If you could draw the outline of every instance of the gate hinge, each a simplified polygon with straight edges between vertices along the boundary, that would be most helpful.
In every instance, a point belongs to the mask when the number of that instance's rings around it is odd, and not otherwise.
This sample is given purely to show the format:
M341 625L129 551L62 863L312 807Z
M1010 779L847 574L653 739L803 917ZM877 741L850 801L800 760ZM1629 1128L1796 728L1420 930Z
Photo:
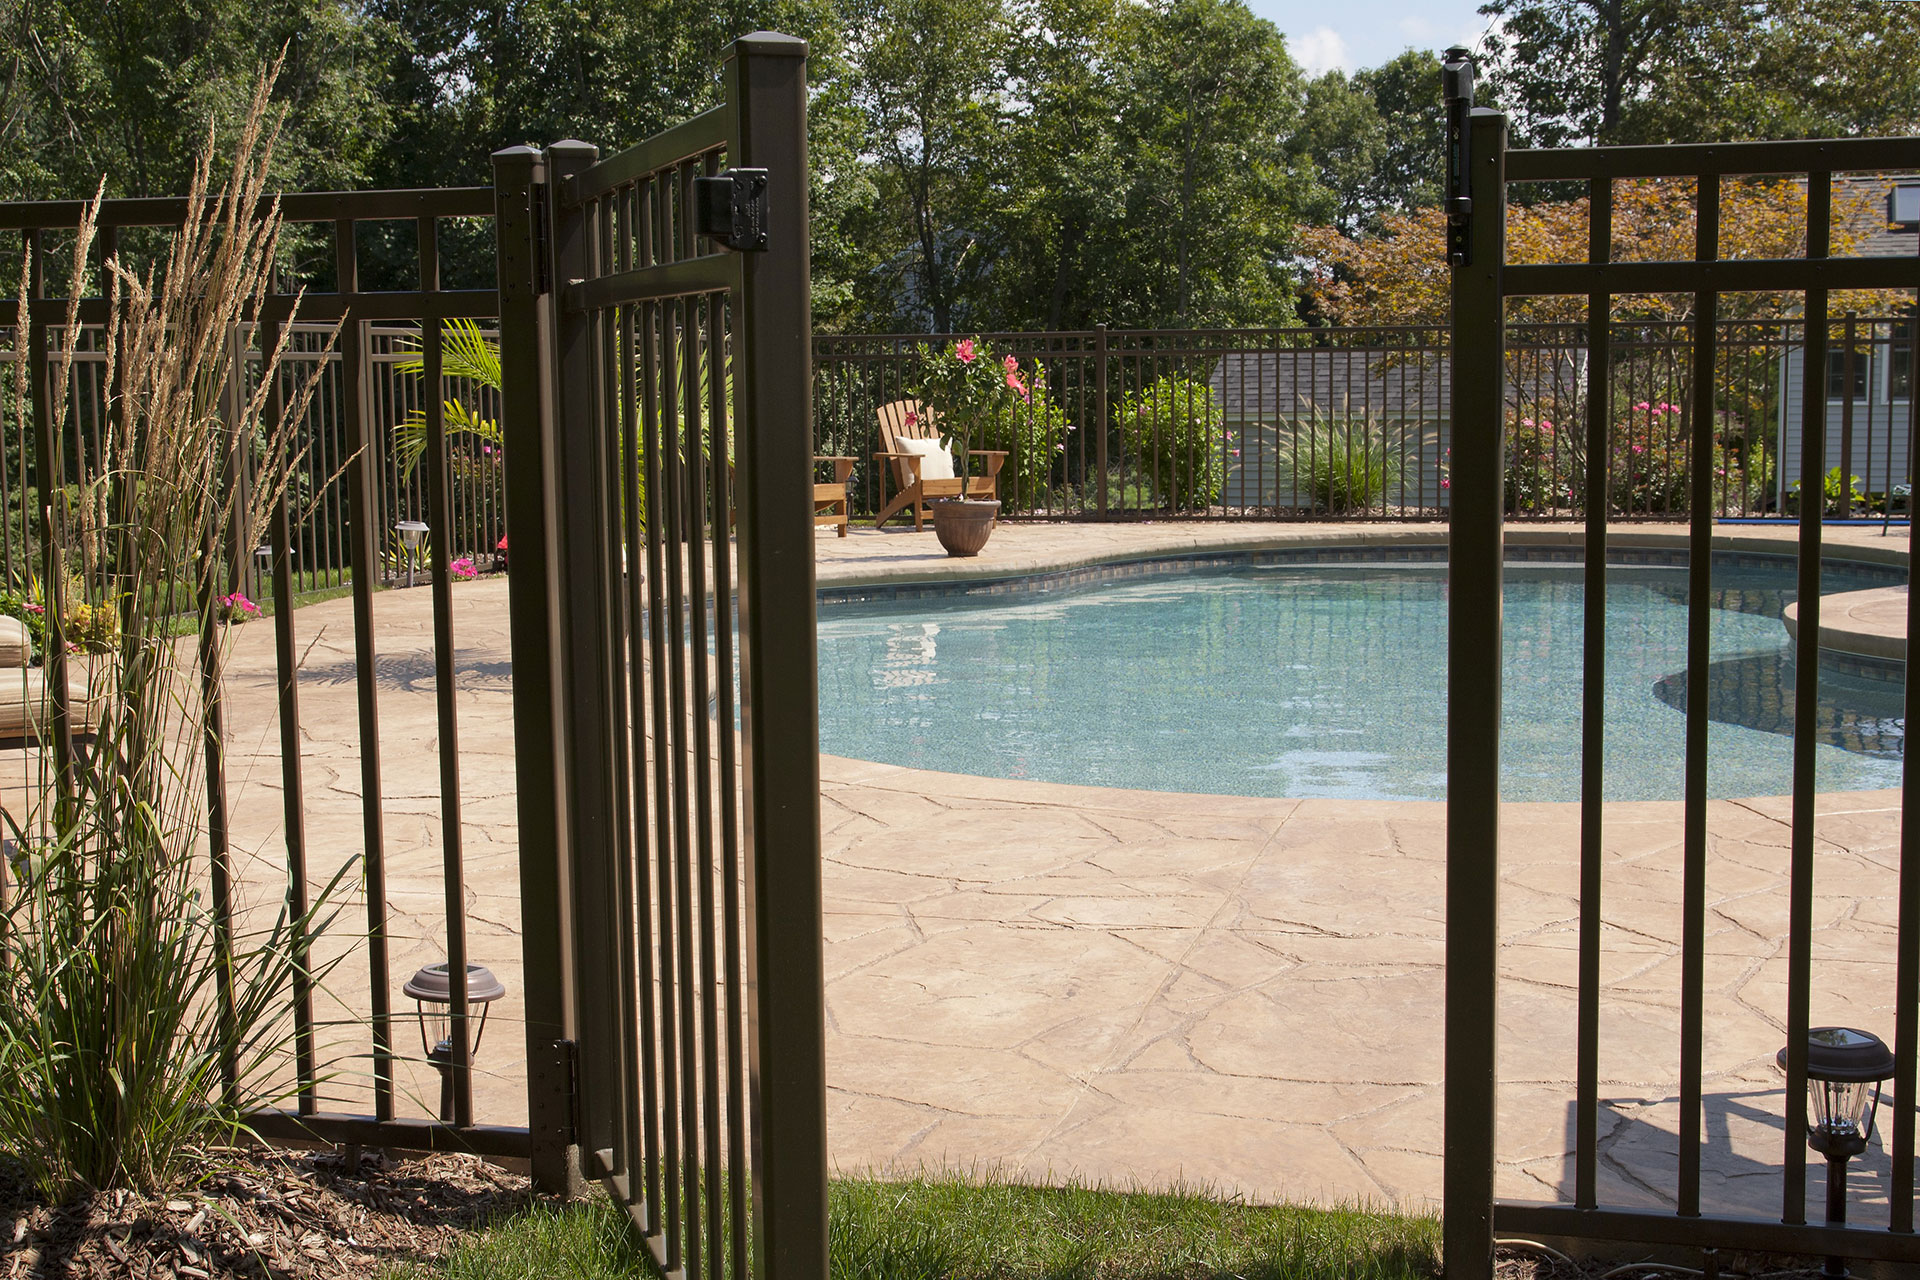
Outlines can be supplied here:
M561 1086L564 1090L564 1106L562 1111L565 1128L564 1141L569 1146L577 1144L579 1131L578 1046L575 1040L564 1039L553 1042Z
M533 273L533 288L536 296L546 295L551 289L551 252L547 184L541 182L533 187L534 268Z
M715 176L694 178L696 230L735 251L765 251L767 247L767 171L763 168L736 168L726 170Z

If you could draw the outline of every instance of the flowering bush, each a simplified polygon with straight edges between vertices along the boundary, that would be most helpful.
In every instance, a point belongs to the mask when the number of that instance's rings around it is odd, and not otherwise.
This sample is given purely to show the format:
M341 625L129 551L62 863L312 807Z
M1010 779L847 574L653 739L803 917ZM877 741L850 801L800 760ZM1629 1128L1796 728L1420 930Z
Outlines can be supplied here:
M1681 406L1663 401L1656 403L1641 401L1633 405L1625 421L1615 423L1610 434L1610 451L1612 499L1615 508L1631 513L1680 512L1688 509L1689 444L1684 431Z
M1506 510L1510 513L1543 512L1572 506L1574 497L1570 481L1574 465L1573 450L1551 420L1520 417L1509 426L1504 486Z
M1227 467L1227 456L1239 456L1233 434L1224 430L1222 413L1210 385L1183 376L1167 375L1123 399L1117 423L1127 455L1150 479L1162 506L1177 510L1209 507L1217 500Z
M262 611L260 606L243 593L237 591L227 595L216 597L214 603L217 618L222 622L232 624L244 623L260 616Z
M1069 428L1064 411L1050 401L1044 368L1036 361L1025 371L1013 354L999 353L982 340L969 337L939 347L923 344L917 351L915 395L935 413L942 435L956 454L956 474L966 474L972 448L1003 450L1009 455L1001 473L1003 508L1010 511L1030 507L1045 489L1057 455L1064 450L1064 437Z
M449 575L454 579L461 580L472 580L477 578L479 572L475 563L471 556L463 556L451 561L448 566Z

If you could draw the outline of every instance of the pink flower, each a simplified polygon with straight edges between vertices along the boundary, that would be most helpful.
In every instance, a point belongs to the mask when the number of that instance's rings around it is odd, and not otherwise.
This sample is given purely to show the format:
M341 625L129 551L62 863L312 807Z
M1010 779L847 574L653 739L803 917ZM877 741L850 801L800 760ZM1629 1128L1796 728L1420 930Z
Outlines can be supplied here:
M1023 399L1030 403L1030 390L1014 370L1010 369L1005 376L1005 381L1008 388L1020 394ZM1009 357L1009 362L1013 358Z
M1531 428L1536 424L1532 418L1524 418L1520 420L1522 426Z
M1443 477L1440 482L1442 490L1450 489L1450 479Z
M1651 408L1650 402L1642 401L1637 403L1633 407L1635 411L1646 411Z
M971 363L977 356L976 346L974 340L969 338L957 341L954 350L957 357L964 363Z
M1011 375L1017 372L1018 364L1016 357L1011 354L1007 354L1003 360L1003 364L1006 371Z
M1539 424L1541 430L1549 432L1554 430L1554 424L1549 421L1542 420Z
M905 415L904 421L906 426L911 427L916 425L919 421L919 414L909 408Z
M1236 458L1241 457L1241 452L1238 448L1231 451L1231 455Z

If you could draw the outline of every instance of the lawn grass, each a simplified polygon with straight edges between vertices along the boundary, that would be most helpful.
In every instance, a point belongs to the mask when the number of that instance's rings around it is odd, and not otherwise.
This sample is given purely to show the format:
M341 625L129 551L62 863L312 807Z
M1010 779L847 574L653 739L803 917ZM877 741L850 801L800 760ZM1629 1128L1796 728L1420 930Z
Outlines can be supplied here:
M1439 1274L1439 1220L1363 1210L1254 1206L1195 1193L1114 1192L1080 1186L1034 1187L993 1180L982 1183L945 1176L900 1182L840 1178L830 1187L830 1249L833 1280L1430 1280ZM596 1199L562 1209L542 1208L512 1218L469 1240L444 1262L387 1272L383 1280L542 1280L547 1276L599 1280L640 1274L641 1250L609 1201Z

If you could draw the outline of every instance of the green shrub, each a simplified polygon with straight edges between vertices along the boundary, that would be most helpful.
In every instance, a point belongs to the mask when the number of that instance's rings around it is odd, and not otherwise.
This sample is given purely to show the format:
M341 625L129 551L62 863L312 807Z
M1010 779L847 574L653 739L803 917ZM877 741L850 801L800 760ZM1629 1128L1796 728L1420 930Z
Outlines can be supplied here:
M1298 496L1308 501L1309 509L1337 515L1383 505L1386 494L1400 483L1404 458L1370 414L1346 414L1324 417L1316 411L1309 422L1298 429L1292 441L1279 448L1277 463L1277 493Z
M1065 410L1048 398L1045 372L1036 365L1031 376L1035 394L1031 403L1005 406L981 424L974 448L1006 451L1009 455L1000 471L999 490L1003 513L1028 512L1045 504L1058 458L1064 453L1066 435L1071 429Z
M1174 510L1202 509L1215 504L1225 477L1225 452L1232 447L1217 400L1209 384L1182 376L1166 375L1122 400L1117 423L1126 454L1154 488L1161 506Z
M1830 517L1847 515L1852 507L1859 505L1864 498L1863 481L1858 475L1852 477L1851 492L1840 468L1836 466L1826 473L1822 481L1824 508L1823 514ZM1796 481L1792 488L1797 505L1803 482Z

